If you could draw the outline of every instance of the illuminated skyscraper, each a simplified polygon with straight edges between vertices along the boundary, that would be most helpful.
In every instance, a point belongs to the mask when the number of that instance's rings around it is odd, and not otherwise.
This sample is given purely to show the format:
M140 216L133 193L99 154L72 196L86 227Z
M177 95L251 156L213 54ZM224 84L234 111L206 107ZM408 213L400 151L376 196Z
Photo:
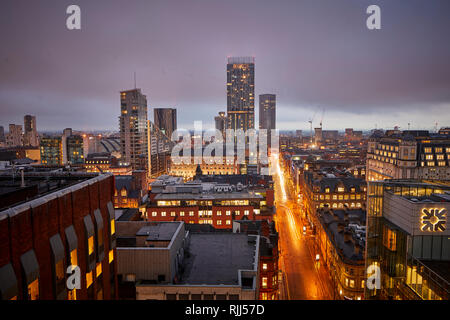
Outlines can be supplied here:
M121 91L121 114L119 118L120 126L120 137L121 143L122 161L130 163L133 169L147 170L146 165L148 161L148 151L147 146L148 140L147 133L147 101L146 96L141 93L141 89L131 89L133 90Z
M259 96L259 129L265 129L270 130L276 128L276 95L272 94L263 94Z
M245 132L249 129L254 129L254 103L255 79L254 75L255 67L255 62L254 57L229 57L227 67L227 112L228 128L236 130L242 128Z

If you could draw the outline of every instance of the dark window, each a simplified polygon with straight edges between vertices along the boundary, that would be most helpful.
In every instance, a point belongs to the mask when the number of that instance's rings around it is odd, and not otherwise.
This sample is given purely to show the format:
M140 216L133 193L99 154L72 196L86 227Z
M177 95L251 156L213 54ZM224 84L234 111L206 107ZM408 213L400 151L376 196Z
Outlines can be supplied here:
M165 280L165 275L158 275L158 282L164 282Z
M189 300L189 294L179 294L179 300Z
M176 294L167 294L166 297L167 300L176 300Z

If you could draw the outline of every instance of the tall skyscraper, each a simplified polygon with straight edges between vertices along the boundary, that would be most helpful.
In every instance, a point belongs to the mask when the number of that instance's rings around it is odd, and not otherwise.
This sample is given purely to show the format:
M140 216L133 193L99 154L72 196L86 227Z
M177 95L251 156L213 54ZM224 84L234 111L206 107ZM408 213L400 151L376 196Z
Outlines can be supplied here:
M131 90L123 91L120 93L121 105L121 114L119 118L120 126L120 137L121 143L122 161L130 163L133 170L147 170L146 166L148 162L148 150L147 146L148 142L147 119L147 101L146 96L142 94L141 89L133 89Z
M36 117L34 116L29 115L25 115L24 120L24 145L27 146L32 146L34 147L39 146L39 139L36 126Z
M227 65L227 108L228 128L236 130L242 128L245 132L249 129L254 129L254 103L255 79L254 75L255 67L255 61L254 57L229 57Z
M155 108L154 111L154 123L161 131L163 133L171 140L172 134L177 128L177 116L176 109L174 108Z
M259 96L259 129L263 129L270 130L276 128L276 94L263 94Z
M227 127L227 120L226 113L224 112L219 112L219 115L214 118L215 120L215 129L220 131L222 135L223 138L225 138L225 131Z

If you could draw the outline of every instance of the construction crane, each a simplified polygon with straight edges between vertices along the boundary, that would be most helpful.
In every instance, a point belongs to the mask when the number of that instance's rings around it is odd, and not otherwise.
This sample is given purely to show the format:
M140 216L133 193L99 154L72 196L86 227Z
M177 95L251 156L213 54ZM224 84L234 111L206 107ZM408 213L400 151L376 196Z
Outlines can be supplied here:
M321 119L320 122L320 127L322 130L322 125L325 109L326 108L323 108L322 113Z
M313 140L312 125L314 119L317 111L315 111L312 118L308 121L310 124L310 146L314 145L313 144Z

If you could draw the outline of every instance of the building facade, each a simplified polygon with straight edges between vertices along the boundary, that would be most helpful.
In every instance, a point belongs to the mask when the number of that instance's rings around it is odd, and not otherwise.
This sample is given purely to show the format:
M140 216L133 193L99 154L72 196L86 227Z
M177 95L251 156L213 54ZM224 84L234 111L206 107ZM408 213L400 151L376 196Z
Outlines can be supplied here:
M22 126L20 125L10 124L9 127L9 131L7 135L6 133L6 146L8 147L23 146L24 139L23 135Z
M228 129L236 130L241 129L246 132L249 129L254 129L255 124L254 121L255 75L255 61L254 57L229 57L227 64L227 109Z
M120 138L122 157L122 161L130 163L133 169L146 169L146 165L148 164L148 144L147 117L147 101L146 96L142 94L141 89L132 89L134 90L122 91L120 94L121 110L121 114L119 118L120 126Z
M177 128L177 110L174 108L154 108L154 124L158 127L160 131L170 139L171 139L173 133Z
M270 130L276 128L276 94L263 94L259 96L259 129L263 129Z
M366 299L437 300L450 300L450 232L448 218L448 213L450 209L450 187L446 184L409 180L391 180L382 182L369 182L367 207L368 211L366 268L370 268L371 272L368 276L376 277L366 289ZM379 279L378 285L376 279Z
M33 194L24 194L19 182L14 203L9 203L7 208L0 208L0 292L1 300L87 300L116 299L117 290L115 236L115 218L112 203L114 179L112 175L58 175L45 172L40 175L33 171L32 176L24 178L27 186L34 189ZM70 265L79 267L80 289L67 288L66 282L69 276L66 271ZM40 187L41 183L52 186L52 190Z
M39 146L39 137L37 132L36 121L36 116L26 115L24 118L24 146L30 146L35 147Z
M427 131L405 131L401 133L397 132L391 135L385 134L373 134L370 138L368 143L367 158L367 181L373 181L387 179L413 179L446 180L450 180L450 139L448 135L442 134L431 134Z
M41 164L45 166L59 166L63 165L63 153L62 138L59 136L55 137L45 136L40 139L40 152Z

